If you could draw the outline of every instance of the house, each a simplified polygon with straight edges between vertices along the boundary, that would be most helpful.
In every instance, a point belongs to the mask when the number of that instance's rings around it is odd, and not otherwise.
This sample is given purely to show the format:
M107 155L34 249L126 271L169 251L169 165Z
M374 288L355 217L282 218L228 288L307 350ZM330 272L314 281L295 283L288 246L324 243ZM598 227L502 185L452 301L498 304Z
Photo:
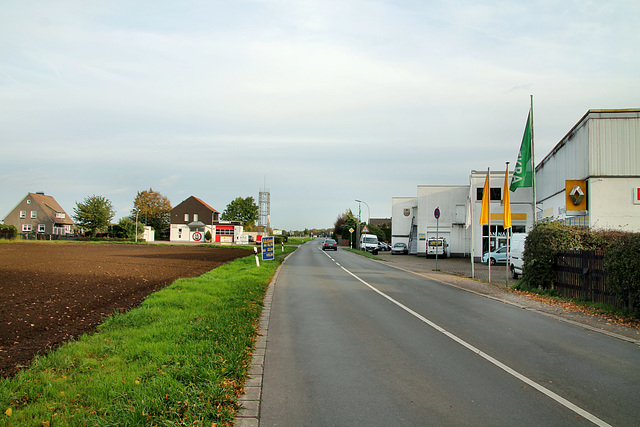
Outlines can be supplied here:
M212 242L227 243L234 243L243 232L242 223L229 221L219 221L219 212L197 197L191 196L170 210L170 216L171 220L170 233L170 241L175 242L184 242L201 243L205 242L205 236L207 232L211 232Z
M14 225L17 229L19 234L24 235L34 234L40 236L65 236L73 232L74 222L70 217L52 196L46 195L42 192L28 193L3 220L5 224Z

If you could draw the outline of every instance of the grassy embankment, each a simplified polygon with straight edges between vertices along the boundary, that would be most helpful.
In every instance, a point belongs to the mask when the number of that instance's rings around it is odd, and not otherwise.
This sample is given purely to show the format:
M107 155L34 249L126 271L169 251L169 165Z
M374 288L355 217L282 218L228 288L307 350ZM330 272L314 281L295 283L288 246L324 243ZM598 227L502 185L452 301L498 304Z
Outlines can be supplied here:
M237 398L241 393L256 336L264 295L269 283L282 259L263 262L257 267L253 255L224 265L196 278L178 280L166 288L149 296L141 306L126 313L112 316L103 323L96 332L64 345L54 352L34 360L30 367L13 378L0 380L0 426L63 425L67 426L148 425L229 425L239 407ZM285 254L295 249L285 247Z

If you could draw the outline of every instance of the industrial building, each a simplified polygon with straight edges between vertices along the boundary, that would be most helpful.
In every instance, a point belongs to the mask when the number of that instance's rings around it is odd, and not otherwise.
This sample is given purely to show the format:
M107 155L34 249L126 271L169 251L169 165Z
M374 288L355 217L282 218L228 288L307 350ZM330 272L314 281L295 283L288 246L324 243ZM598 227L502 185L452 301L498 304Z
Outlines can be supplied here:
M640 231L640 109L589 110L582 118L536 167L536 203L534 216L533 188L519 188L510 194L513 232L527 232L534 226L534 220L560 220L569 224L601 229L614 229L628 231ZM485 251L506 245L506 235L502 225L505 208L501 205L505 170L497 170L490 173L491 227L478 225L482 203L482 194L487 171L471 171L468 185L452 186L418 185L416 197L392 197L392 244L402 242L408 245L411 254L425 256L428 238L437 236L447 239L447 256L473 256L477 261ZM437 207L439 214L437 219L435 213Z

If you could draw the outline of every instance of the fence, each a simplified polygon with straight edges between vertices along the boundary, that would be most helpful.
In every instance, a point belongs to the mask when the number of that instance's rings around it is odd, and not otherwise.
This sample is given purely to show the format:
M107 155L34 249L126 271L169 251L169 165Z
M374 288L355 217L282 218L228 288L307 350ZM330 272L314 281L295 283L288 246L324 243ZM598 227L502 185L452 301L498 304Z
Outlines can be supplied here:
M571 250L559 254L556 260L556 280L554 283L554 288L561 296L569 298L578 298L598 303L607 304L624 309L624 305L615 295L607 289L606 276L604 265L604 253L600 250L587 251L585 250Z

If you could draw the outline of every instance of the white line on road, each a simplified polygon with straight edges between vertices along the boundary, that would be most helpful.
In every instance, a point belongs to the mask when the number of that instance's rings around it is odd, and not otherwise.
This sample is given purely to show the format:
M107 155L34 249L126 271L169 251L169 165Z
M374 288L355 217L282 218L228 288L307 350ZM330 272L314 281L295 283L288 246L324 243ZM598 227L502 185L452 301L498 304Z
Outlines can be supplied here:
M377 289L359 277L342 266L339 267L344 271L380 295L431 327L441 333L503 370L552 399L586 419L599 426L606 426L611 427L611 425L543 386L523 375L496 359L458 337L411 309ZM327 255L334 261L334 259Z

